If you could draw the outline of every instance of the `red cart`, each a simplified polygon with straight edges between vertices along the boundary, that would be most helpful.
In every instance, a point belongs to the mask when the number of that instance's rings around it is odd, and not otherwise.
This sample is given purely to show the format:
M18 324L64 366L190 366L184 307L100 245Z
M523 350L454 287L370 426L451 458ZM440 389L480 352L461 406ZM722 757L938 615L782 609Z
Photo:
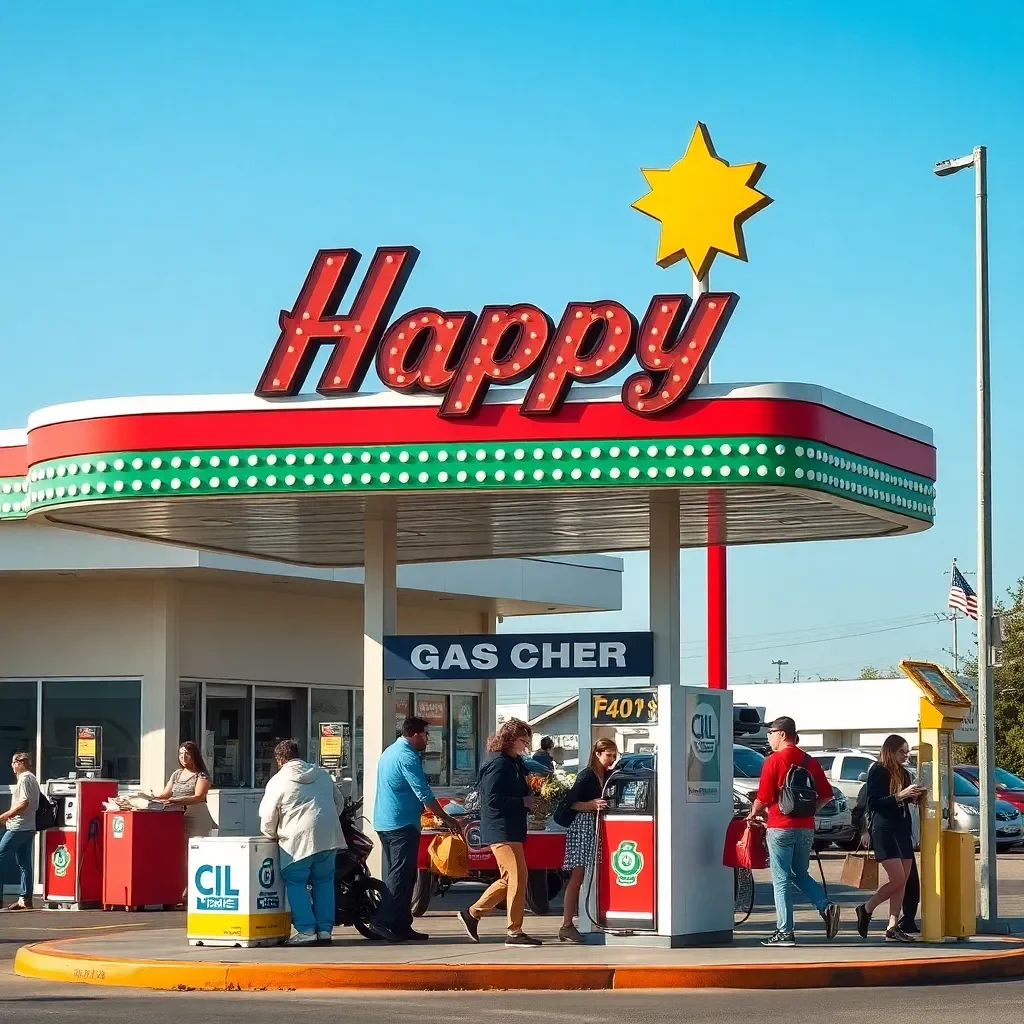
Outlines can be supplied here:
M545 915L549 912L549 902L560 891L562 884L561 870L565 852L566 832L550 825L545 831L528 832L524 848L528 868L527 905L534 914ZM488 884L499 876L497 864L489 847L479 843L476 823L465 831L469 847L470 876L466 879L451 879L433 874L429 869L428 848L437 831L426 831L421 836L418 858L418 874L412 906L414 916L423 916L435 895L443 895L455 881L477 880Z

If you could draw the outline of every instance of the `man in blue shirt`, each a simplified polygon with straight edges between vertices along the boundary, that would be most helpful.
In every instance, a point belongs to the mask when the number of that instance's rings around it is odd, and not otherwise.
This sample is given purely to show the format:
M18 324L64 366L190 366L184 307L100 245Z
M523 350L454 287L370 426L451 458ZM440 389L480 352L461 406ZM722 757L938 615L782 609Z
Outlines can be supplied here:
M460 831L459 822L440 807L424 775L420 755L426 750L429 736L427 721L411 716L403 721L401 737L383 752L378 763L373 825L381 841L383 860L383 882L389 894L369 927L376 935L388 941L426 940L428 936L413 930L411 904L417 873L417 863L421 831L420 818L424 809L431 811L456 833Z

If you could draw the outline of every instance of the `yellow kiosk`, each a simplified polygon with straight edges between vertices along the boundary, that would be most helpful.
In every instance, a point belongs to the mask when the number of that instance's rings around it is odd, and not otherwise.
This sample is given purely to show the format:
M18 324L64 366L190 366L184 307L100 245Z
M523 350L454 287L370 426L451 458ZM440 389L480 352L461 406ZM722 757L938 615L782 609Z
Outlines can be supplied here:
M926 941L941 941L947 937L965 939L974 934L976 924L975 844L973 835L953 830L953 733L971 710L971 700L947 671L935 663L904 660L898 666L921 690L918 749L919 781L928 791L921 808L920 846L921 854L922 938Z

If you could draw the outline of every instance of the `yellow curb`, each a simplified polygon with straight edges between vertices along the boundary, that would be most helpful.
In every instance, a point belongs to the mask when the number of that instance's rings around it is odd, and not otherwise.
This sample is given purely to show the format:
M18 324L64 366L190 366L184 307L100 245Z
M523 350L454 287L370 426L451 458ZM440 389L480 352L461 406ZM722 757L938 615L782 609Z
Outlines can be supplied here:
M247 990L403 990L407 991L677 989L715 988L732 989L770 989L872 987L976 982L1024 977L1024 944L1007 939L1015 948L1002 952L959 956L842 963L813 963L684 965L418 964L236 964L221 962L109 959L84 955L61 948L73 940L27 945L16 954L15 971L20 976L51 981L149 989L218 991Z

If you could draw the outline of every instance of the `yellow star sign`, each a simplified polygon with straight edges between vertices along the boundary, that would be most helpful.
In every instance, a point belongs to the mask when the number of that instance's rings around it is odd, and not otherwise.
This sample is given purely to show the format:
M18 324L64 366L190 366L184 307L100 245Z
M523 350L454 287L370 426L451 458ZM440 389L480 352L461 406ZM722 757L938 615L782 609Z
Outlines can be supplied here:
M669 169L641 169L652 190L632 204L635 209L661 222L662 226L656 263L667 268L685 257L698 278L705 278L718 252L747 261L742 229L743 222L771 203L772 199L754 187L765 169L762 162L732 166L716 155L706 124L698 122L684 156Z

